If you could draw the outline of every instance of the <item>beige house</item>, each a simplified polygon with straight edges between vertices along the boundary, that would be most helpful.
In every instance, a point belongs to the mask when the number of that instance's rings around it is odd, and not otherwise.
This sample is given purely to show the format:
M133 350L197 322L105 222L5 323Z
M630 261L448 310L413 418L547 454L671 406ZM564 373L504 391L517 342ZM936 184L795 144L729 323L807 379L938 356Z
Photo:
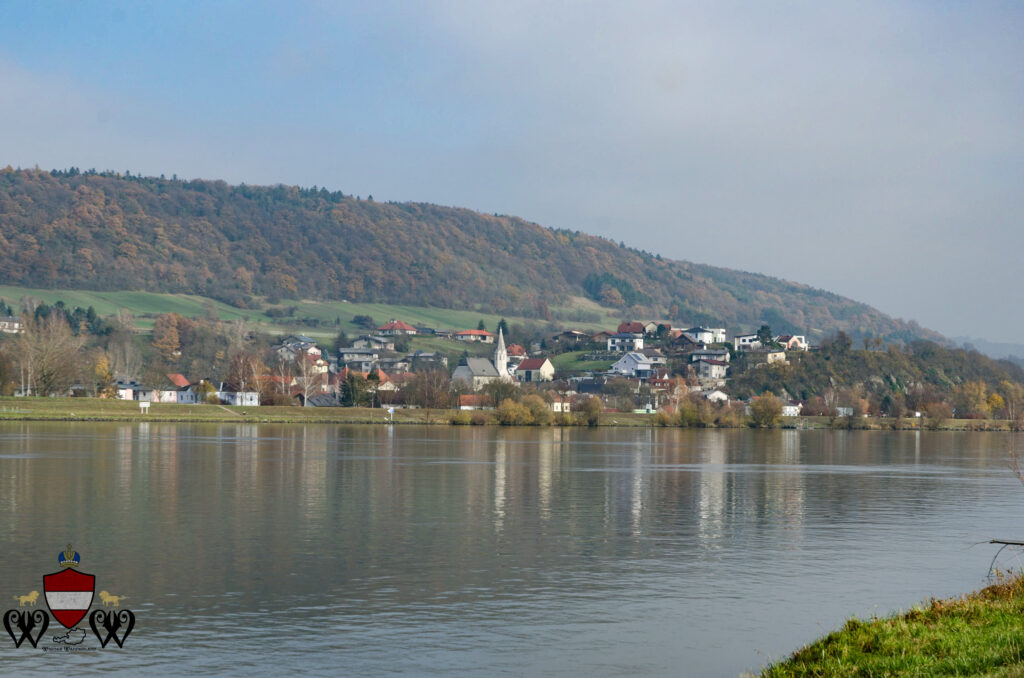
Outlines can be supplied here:
M530 382L549 381L553 380L555 370L552 363L546 358L530 358L521 362L516 369L515 375L517 380L521 382Z
M696 362L694 366L698 377L702 379L719 380L726 378L728 368L728 362L707 359L703 359Z
M455 335L455 339L459 341L490 343L495 343L496 335L485 330L480 330L469 330L457 332Z

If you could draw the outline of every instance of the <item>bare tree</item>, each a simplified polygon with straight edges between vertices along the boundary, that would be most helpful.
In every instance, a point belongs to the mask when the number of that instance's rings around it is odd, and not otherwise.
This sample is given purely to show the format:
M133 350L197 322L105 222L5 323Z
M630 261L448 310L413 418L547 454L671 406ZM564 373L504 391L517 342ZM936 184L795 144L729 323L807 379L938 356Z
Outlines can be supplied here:
M262 397L262 380L258 378L267 373L267 368L261 359L253 353L246 351L239 351L232 355L229 365L227 381L240 391L258 391Z
M123 336L110 342L107 350L111 372L116 376L131 379L139 379L143 367L141 354L136 347L130 336Z
M23 376L23 392L34 395L64 394L81 375L83 338L74 335L62 314L53 313L40 320L29 314L22 315L23 331L14 343L15 358Z
M303 405L306 405L310 396L318 392L323 381L324 375L319 371L315 362L316 358L303 352L299 352L294 362L296 375L296 379L298 386L302 389L303 399Z
M280 395L285 395L289 393L289 388L295 377L294 361L278 354L274 361L274 373L277 378L278 384L278 391Z
M428 370L417 374L409 386L410 390L410 401L415 404L425 409L447 409L450 405L450 391L451 380L446 370Z

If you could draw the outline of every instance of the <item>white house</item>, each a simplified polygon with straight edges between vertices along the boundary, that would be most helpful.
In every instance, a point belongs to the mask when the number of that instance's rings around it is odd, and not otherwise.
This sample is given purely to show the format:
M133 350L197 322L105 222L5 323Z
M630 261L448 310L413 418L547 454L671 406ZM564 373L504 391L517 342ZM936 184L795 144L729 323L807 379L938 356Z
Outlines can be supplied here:
M711 402L718 403L729 402L729 396L721 390L715 389L702 391L701 394L705 399Z
M757 334L745 334L743 335L738 335L734 337L734 346L737 351L750 351L762 348L762 344Z
M568 399L560 396L555 396L550 405L552 412L557 413L567 413L571 412L571 404Z
M699 378L703 379L720 380L726 377L728 369L728 363L716 360L703 359L696 362L695 369Z
M639 333L632 333L624 332L611 335L607 339L607 350L612 352L639 351L644 348L644 342L643 335Z
M642 379L650 377L654 370L655 366L651 359L639 352L629 352L612 365L610 371L619 374L630 377L637 377Z
M221 402L226 405L239 406L249 406L258 407L260 404L259 393L251 391L238 391L223 390L217 393L217 395Z
M0 319L0 333L17 334L23 332L23 327L21 321L13 316L10 316Z
M723 328L713 328L696 327L683 330L683 333L689 336L697 342L706 344L723 343L726 341L726 330Z
M728 363L730 359L729 351L725 349L700 349L694 351L690 354L691 358L691 362L696 362L702 360L710 360Z
M791 417L799 416L802 406L799 402L791 401L783 405L782 410L782 416Z

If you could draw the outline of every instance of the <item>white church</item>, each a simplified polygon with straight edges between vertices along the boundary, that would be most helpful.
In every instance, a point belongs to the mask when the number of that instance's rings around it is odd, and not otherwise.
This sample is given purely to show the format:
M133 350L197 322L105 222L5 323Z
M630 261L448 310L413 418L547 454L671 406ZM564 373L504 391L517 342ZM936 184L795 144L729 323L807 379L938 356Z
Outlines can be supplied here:
M483 358L467 357L465 365L459 365L452 374L452 381L461 380L475 391L496 380L513 382L514 364L510 369L509 358L501 328L499 328L497 343L493 361Z

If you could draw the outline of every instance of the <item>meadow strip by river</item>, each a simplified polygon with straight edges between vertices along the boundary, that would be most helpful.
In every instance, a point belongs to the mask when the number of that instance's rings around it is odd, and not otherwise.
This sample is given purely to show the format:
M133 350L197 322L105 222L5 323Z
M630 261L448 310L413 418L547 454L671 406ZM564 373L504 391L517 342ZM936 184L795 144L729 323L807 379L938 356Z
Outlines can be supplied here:
M26 398L0 397L0 420L49 421L140 421L231 423L236 422L259 423L393 424L451 424L458 411L439 409L397 409L390 416L386 409L355 407L313 407L283 406L238 407L208 404L188 405L152 402L147 413L142 413L138 402L96 398ZM924 420L911 418L897 420L875 417L856 420L822 417L784 417L776 427L786 429L815 429L920 430L926 426ZM626 412L603 412L600 418L599 426L642 427L659 426L654 414ZM952 431L1010 431L1010 422L1005 420L976 420L950 419L942 422L937 430ZM487 425L497 425L493 411L483 410ZM746 429L746 422L742 421L737 427Z

